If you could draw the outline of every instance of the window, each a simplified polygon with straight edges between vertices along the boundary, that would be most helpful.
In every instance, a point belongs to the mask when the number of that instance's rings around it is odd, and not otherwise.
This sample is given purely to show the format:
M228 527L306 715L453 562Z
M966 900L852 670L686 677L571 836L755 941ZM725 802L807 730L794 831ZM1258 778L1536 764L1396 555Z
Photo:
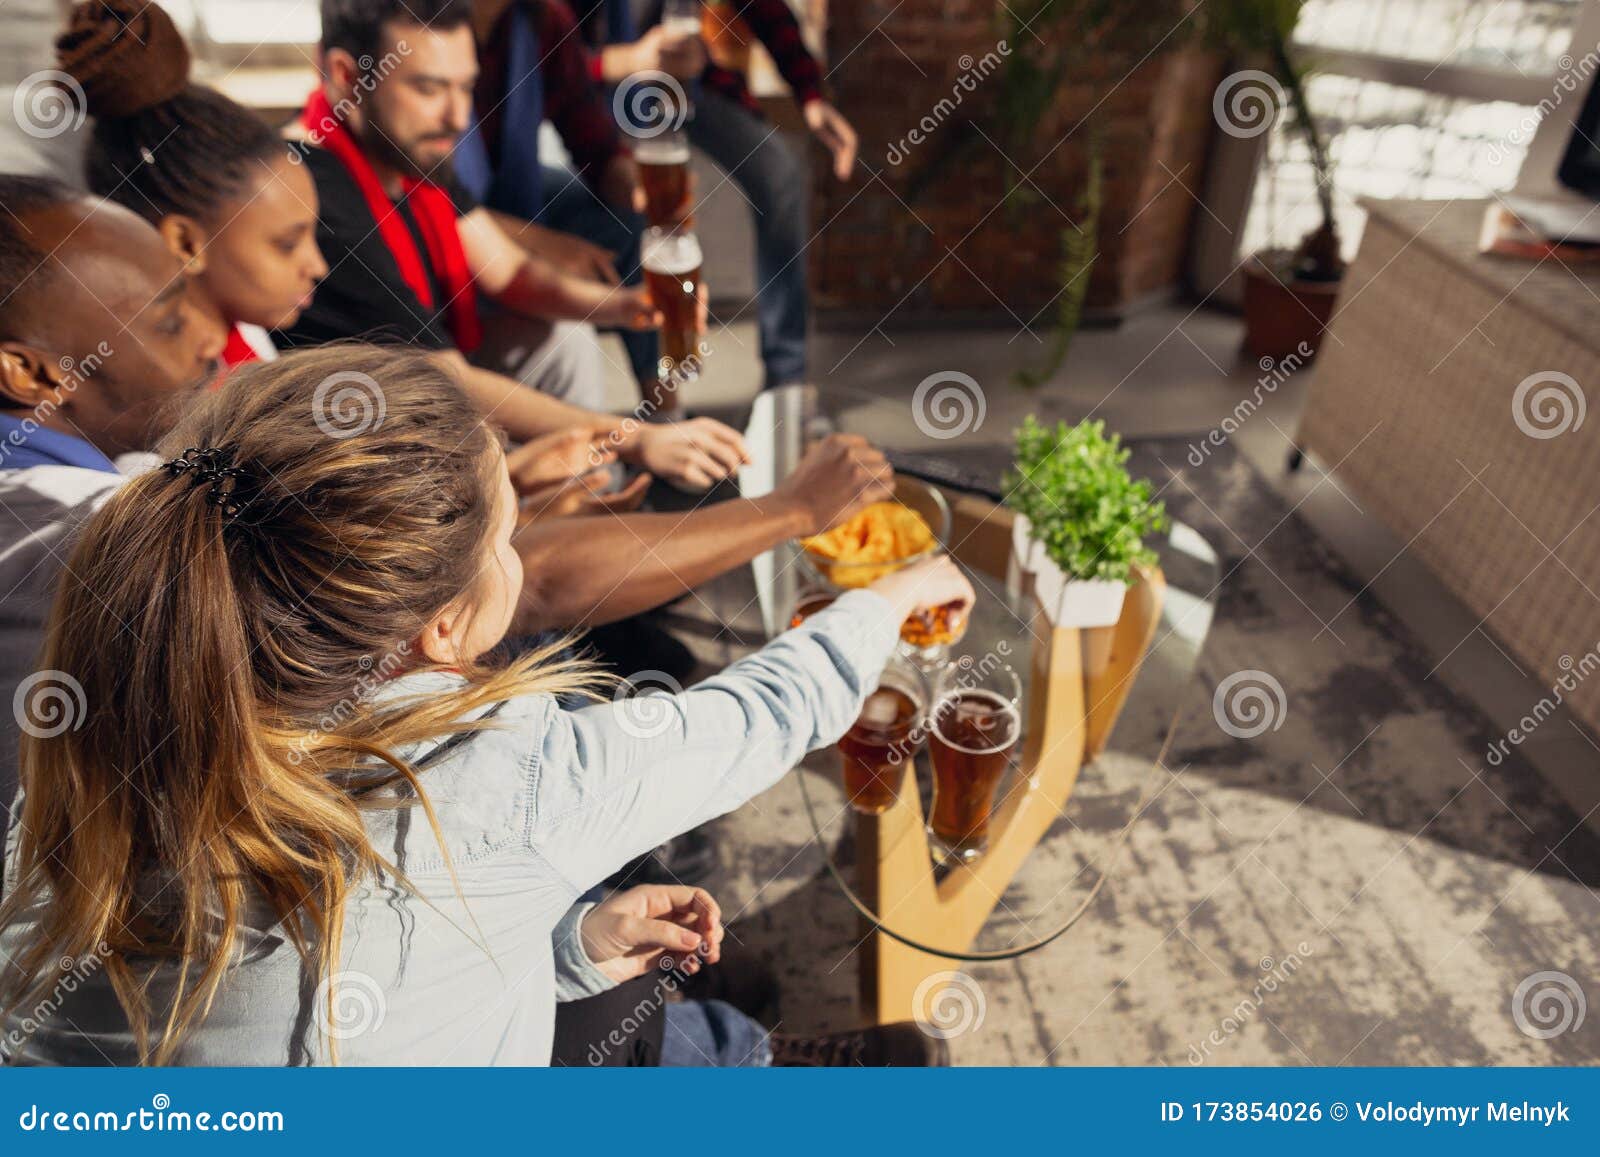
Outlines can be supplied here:
M1556 74L1574 66L1566 54L1582 0L1308 0L1297 29L1296 45L1315 69L1307 95L1330 141L1341 231L1348 252L1354 253L1364 221L1358 197L1445 198L1507 191L1515 185L1531 139L1529 114L1553 94ZM1281 118L1270 132L1234 260L1265 246L1292 246L1318 221L1308 151Z

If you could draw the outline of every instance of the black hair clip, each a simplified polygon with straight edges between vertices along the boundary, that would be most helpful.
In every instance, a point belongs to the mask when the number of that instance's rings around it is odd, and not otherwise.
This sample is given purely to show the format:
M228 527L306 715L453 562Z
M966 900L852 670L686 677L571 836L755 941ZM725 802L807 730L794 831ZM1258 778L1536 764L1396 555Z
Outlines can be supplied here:
M232 452L224 449L188 447L181 455L165 464L164 468L174 477L188 475L192 484L209 485L208 502L220 508L225 525L233 523L245 509L246 501L239 493L240 484L249 477L244 470L231 464Z

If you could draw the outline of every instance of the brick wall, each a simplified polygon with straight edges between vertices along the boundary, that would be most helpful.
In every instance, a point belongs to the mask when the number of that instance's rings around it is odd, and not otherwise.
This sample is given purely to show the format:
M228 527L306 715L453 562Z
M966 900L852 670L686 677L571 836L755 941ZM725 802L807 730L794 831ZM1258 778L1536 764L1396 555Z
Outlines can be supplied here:
M997 0L854 0L830 5L828 33L832 96L862 135L863 170L846 186L820 171L816 184L812 270L819 309L911 321L964 314L982 318L1031 320L1059 290L1059 232L1077 196L1084 166L1082 116L1100 100L1095 116L1106 131L1106 182L1101 234L1102 254L1091 283L1089 308L1110 315L1180 283L1191 229L1212 129L1211 96L1221 71L1212 58L1185 50L1152 57L1140 67L1109 61L1108 74L1125 79L1109 91L1068 85L1039 130L1036 153L1021 159L1023 170L1061 141L1029 176L1040 197L1018 218L1000 204L1009 162L997 146L960 123L981 118L999 88L985 89L1001 59L995 53ZM937 122L920 145L908 140L908 133L931 115ZM976 142L939 164L954 134Z

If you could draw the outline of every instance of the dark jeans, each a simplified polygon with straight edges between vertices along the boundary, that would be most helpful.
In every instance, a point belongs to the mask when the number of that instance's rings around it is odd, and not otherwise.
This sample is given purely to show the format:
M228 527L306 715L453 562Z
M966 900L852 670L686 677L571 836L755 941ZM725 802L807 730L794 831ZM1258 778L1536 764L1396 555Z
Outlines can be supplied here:
M640 243L645 221L640 214L618 211L605 204L580 177L566 169L544 166L542 182L544 205L537 219L539 224L580 237L616 253L616 268L626 284L633 285L641 282ZM656 331L619 330L619 334L626 350L635 379L643 385L656 382L660 338Z
M688 128L691 143L710 157L739 187L752 205L757 246L757 304L759 338L767 388L804 381L807 370L808 285L806 268L808 176L806 165L774 127L735 101L709 89L701 89Z

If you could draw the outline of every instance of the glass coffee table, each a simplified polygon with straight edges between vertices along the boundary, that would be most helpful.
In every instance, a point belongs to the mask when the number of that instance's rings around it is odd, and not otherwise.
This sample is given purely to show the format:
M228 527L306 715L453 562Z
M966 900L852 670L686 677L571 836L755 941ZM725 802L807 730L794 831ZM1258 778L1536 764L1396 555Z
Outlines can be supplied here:
M1131 587L1117 626L1085 630L1051 627L1009 563L1012 518L989 498L941 486L953 516L945 547L971 578L978 599L963 638L951 648L951 662L1012 667L1021 681L1023 733L998 788L985 853L966 863L932 852L925 825L932 783L926 744L907 760L895 802L877 815L859 814L843 792L838 751L817 752L805 765L824 774L795 776L825 868L861 918L859 964L863 1010L877 1021L937 1018L943 989L962 982L959 963L1008 959L1043 950L1083 917L1111 874L1119 851L1145 803L1170 778L1161 766L1177 710L1211 623L1219 574L1215 552L1194 530L1177 522L1155 545L1160 563ZM790 471L811 442L832 432L861 433L888 451L932 456L999 475L1006 448L963 446L913 422L907 402L835 387L799 386L764 392L755 403L746 435L757 466L742 473L742 492L762 495ZM754 561L752 571L763 630L770 637L788 628L797 600L815 589L816 576L792 542ZM1067 804L1085 771L1099 775L1092 820Z

